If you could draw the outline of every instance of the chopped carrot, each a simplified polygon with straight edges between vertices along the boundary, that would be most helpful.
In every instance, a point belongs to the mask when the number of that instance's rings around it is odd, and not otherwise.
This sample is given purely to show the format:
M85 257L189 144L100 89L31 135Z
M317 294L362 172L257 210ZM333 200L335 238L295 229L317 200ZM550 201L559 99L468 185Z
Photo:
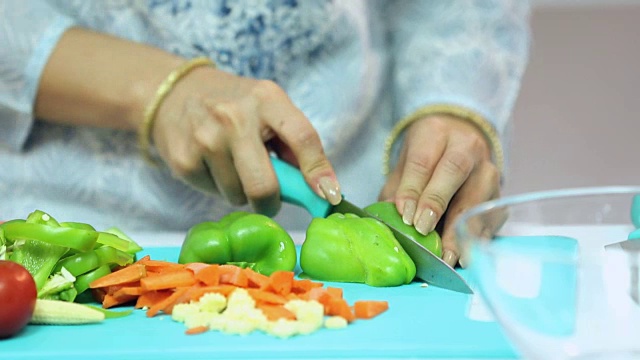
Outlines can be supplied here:
M122 295L126 295L139 296L143 294L146 290L145 290L140 286L124 286L119 289L114 292L113 291L113 296L117 297Z
M196 280L192 272L186 269L177 270L163 273L150 277L146 277L140 280L141 287L146 291L153 290L170 289L180 287L191 286L195 284Z
M187 287L180 287L175 290L171 295L160 301L155 303L148 309L146 313L147 317L153 317L161 311L166 312L164 313L170 314L172 309L175 304L176 300L180 298L188 289Z
M196 274L202 269L211 266L211 264L209 264L201 262L195 262L193 263L189 263L184 266L185 268L190 270L193 271L194 274Z
M150 256L151 255L146 255L136 261L135 263L138 264L151 259Z
M228 297L237 287L232 285L222 284L223 285L211 286L206 286L197 288L190 292L190 300L196 301L206 293L218 293L226 297Z
M274 271L269 277L269 282L263 290L270 288L275 292L282 295L288 295L291 291L295 274L291 271Z
M263 274L261 274L249 268L245 268L244 271L247 276L248 280L248 287L253 288L262 288L262 287L267 285L269 281L269 277Z
M130 302L137 299L135 298L139 297L135 295L119 295L105 294L105 295L102 302L102 307L106 309L110 308Z
M206 285L210 286L214 286L219 285L220 281L220 277L219 266L218 264L212 264L199 269L195 274L195 278Z
M344 299L338 298L330 298L328 305L328 315L333 316L340 316L344 318L349 322L353 322L356 318L354 313L348 303Z
M288 300L284 296L270 292L262 290L249 288L247 290L249 294L256 302L260 302L272 304L285 304Z
M237 266L233 265L219 265L219 274L220 284L229 284L244 288L248 287L248 278L245 271L241 268Z
M295 314L281 305L257 304L256 306L262 311L269 321L275 321L280 319L295 320L296 318Z
M161 290L157 291L150 291L146 292L139 296L134 307L138 309L143 308L148 308L170 296L173 292L170 290Z
M146 273L146 269L144 265L140 264L132 264L99 278L94 281L90 283L90 288L96 288L122 284L128 283L132 282L137 281L145 277Z
M354 310L356 318L361 319L370 319L388 310L388 301L361 300L354 303Z
M298 294L306 293L310 290L315 287L322 287L323 283L319 282L315 282L309 279L304 279L298 280L294 279L292 285L291 292Z
M342 288L332 287L327 287L326 290L328 294L335 298L343 298L343 290Z
M167 261L159 260L153 260L149 258L144 258L139 260L135 263L141 264L148 268L161 268L165 267L176 268L184 268L185 266L186 265Z
M210 329L206 326L202 325L201 326L197 326L187 329L185 332L186 335L191 335L200 334L205 332L209 330Z

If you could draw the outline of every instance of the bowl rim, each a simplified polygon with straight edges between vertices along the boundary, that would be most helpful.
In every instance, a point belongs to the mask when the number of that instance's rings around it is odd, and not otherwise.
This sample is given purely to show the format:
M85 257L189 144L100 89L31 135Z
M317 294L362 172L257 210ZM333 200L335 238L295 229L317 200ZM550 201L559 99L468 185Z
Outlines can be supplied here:
M548 200L554 198L565 198L589 195L622 194L631 193L636 193L640 196L640 185L615 185L612 186L573 187L529 192L505 196L500 198L480 203L468 209L461 214L454 225L455 233L458 240L468 238L469 234L466 224L469 218L490 210L510 205L514 205L526 203L535 200Z

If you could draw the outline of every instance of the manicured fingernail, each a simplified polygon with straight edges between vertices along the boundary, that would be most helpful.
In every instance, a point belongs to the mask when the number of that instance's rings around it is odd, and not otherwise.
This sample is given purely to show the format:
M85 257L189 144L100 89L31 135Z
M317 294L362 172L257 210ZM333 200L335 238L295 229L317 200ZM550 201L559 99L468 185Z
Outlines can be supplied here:
M408 200L405 204L404 206L402 218L403 222L408 225L413 225L413 219L415 215L416 209L416 202L412 200Z
M456 267L455 266L458 261L458 257L457 254L450 250L445 250L442 257L443 261L452 267Z
M461 256L458 261L460 265L462 268L466 268L468 264L467 263L466 257Z
M342 199L342 195L341 195L338 183L333 179L328 177L324 177L319 180L318 186L321 193L321 196L331 203L333 205L337 205Z
M421 234L426 235L434 229L436 224L436 216L435 212L430 209L426 209L419 217L416 222L414 220L416 230Z

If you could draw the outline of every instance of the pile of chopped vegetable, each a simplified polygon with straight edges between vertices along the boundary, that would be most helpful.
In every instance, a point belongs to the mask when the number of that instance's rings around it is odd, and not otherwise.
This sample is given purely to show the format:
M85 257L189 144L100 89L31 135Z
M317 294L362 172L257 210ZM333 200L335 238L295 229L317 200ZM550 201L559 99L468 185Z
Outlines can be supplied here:
M92 282L89 286L100 296L104 309L119 305L133 303L136 309L146 309L146 315L150 318L162 313L171 315L174 320L186 324L188 335L214 330L234 334L247 334L257 330L281 338L312 333L321 328L341 328L358 319L370 319L387 310L389 304L385 301L361 300L349 305L340 287L326 287L321 283L306 279L297 279L292 271L276 271L267 276L251 269L228 264L216 264L194 263L181 264L151 259L147 255L134 263Z
M115 268L133 263L136 253L142 249L139 245L116 228L99 231L89 224L74 222L59 222L46 212L36 210L23 219L14 219L0 224L0 260L8 260L18 263L27 269L35 281L38 299L58 300L73 302L79 296L87 293L89 283L109 273Z

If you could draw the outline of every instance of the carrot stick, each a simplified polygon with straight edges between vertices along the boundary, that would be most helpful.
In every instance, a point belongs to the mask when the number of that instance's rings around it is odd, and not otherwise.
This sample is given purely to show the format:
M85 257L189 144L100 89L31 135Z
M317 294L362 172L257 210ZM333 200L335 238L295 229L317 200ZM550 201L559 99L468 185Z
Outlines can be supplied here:
M170 296L173 292L170 290L160 290L158 291L149 291L142 294L138 298L135 305L136 309L144 308L148 308Z
M188 289L187 287L180 287L175 290L171 295L160 301L154 304L148 309L146 313L147 317L153 317L159 313L161 310L170 314L170 311L167 312L168 308L173 306L176 300L182 296Z
M228 297L237 287L232 285L224 284L222 285L201 287L194 289L190 292L190 300L196 301L206 293L218 293L226 297Z
M205 332L209 330L210 329L206 326L202 325L200 326L198 326L187 329L185 332L186 335L191 335L200 334Z
M361 300L354 303L354 310L356 318L361 319L370 319L388 310L388 301Z
M195 274L195 278L206 285L210 286L214 286L219 285L220 281L220 273L218 264L211 264L198 270Z
M102 303L102 307L106 309L116 306L124 304L134 300L139 296L131 295L120 295L118 296L110 294L106 294L103 299Z
M140 264L131 264L116 271L99 278L94 281L90 283L90 288L97 288L128 283L140 280L146 275L146 270L144 265Z
M141 286L145 291L167 289L180 287L191 286L195 284L196 280L192 272L185 269L166 272L150 277L146 277L140 280Z

